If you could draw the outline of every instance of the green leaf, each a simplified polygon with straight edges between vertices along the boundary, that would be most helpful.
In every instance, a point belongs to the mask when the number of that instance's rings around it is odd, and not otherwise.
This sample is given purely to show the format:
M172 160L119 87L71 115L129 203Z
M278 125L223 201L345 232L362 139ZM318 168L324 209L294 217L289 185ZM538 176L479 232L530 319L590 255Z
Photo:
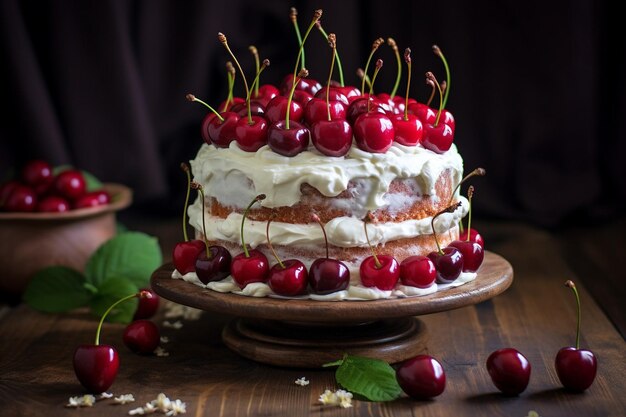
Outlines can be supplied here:
M103 183L97 178L92 174L84 170L81 170L86 184L86 188L88 192L99 190L103 187ZM53 175L57 175L62 172L71 169L75 169L70 165L61 165L53 168Z
M89 304L93 313L100 318L110 306L122 298L132 294L138 292L137 286L123 277L110 277L101 284L98 288L98 292L93 298ZM126 324L131 322L138 305L138 300L135 298L121 303L112 310L107 316L106 321L122 323Z
M87 262L85 273L88 282L100 289L101 285L111 277L123 277L131 282L138 288L147 287L152 272L160 266L162 262L161 251L157 239L146 234L138 232L127 232L118 235L109 240L99 247Z
M390 401L396 399L402 394L402 390L398 384L396 378L396 371L388 364L381 360L348 355L344 357L343 362L336 371L336 380L343 388L353 393L358 394L372 401Z
M54 266L40 270L34 275L25 292L23 297L25 302L32 307L38 310L51 313L64 312L86 305L93 294L84 286L85 282L85 277L79 272L64 266Z

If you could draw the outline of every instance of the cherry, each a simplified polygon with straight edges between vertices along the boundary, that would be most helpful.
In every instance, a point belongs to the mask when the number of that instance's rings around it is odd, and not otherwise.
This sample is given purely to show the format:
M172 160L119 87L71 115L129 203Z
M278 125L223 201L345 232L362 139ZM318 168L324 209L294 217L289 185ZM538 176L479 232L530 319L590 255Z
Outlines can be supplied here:
M391 119L393 123L395 134L394 141L406 146L415 146L421 141L423 134L423 127L421 121L415 116L408 113L408 108L409 94L411 75L411 62L410 49L406 48L404 55L405 61L407 63L408 71L407 83L404 110L403 115L399 114L394 115ZM397 46L395 48L397 51Z
M255 152L268 142L268 124L266 119L260 116L250 116L250 118L240 118L236 124L235 131L236 142L241 149L248 152Z
M335 259L329 258L329 252L327 235L319 217L314 214L311 218L318 223L322 229L326 246L326 257L316 259L311 265L309 269L309 280L312 290L317 294L327 294L338 291L344 290L348 287L350 279L350 272L346 265L342 262Z
M284 96L276 96L270 101L266 107L265 116L269 123L275 123L285 119L287 114L287 106L289 105L290 120L294 121L301 121L304 115L304 106L292 99L289 103L289 98Z
M49 188L53 181L54 177L52 172L52 168L48 162L41 160L30 160L22 169L21 174L21 178L24 184L33 187L37 194L40 195L46 192Z
M308 275L307 270L303 263L296 259L290 259L283 261L277 255L271 243L269 233L269 227L272 219L270 218L267 223L266 230L267 243L277 262L269 271L268 284L276 294L286 296L295 296L305 293L308 283Z
M151 293L151 297L140 297L138 301L138 306L133 317L133 320L148 319L154 316L158 310L160 299L158 295L150 288L144 288L140 290Z
M445 152L450 149L454 138L454 130L448 125L440 121L441 115L443 108L442 90L440 85L437 81L435 77L431 72L426 72L426 77L435 84L439 92L440 100L440 104L438 113L434 123L426 123L424 127L424 135L422 141L422 145L426 148L440 154Z
M529 382L531 371L531 366L526 357L514 348L505 348L494 351L488 358L486 364L488 372L495 386L506 395L515 396L519 394L525 390Z
M437 112L425 104L417 102L408 104L408 113L416 116L421 121L423 125L428 124L434 124L437 116Z
M437 272L434 264L429 257L418 255L405 258L400 265L400 279L402 284L419 288L428 288L436 282Z
M15 188L16 186L21 185L23 185L18 181L14 180L10 180L0 184L0 209L2 209L3 208L5 203L12 192Z
M104 190L98 190L91 192L87 193L80 197L75 201L73 206L75 209L84 208L95 207L105 205L110 202L110 197L109 193Z
M423 400L435 397L441 394L445 390L446 378L444 370L439 361L432 357L427 355L419 355L415 357L405 361L399 366L396 372L396 378L398 383L404 392L412 398Z
M47 196L37 202L36 211L41 212L65 212L71 209L70 203L65 199L61 197L55 196Z
M250 102L250 109L252 116L264 116L265 112L265 106L258 101L254 100ZM234 104L229 110L236 113L242 118L247 117L248 107L245 101L240 103Z
M484 240L483 238L476 229L470 228L469 229L469 241L478 243L480 246L484 248Z
M182 226L184 241L176 244L173 249L172 259L176 270L183 275L195 271L195 262L199 255L205 248L204 242L200 240L189 240L187 232L186 219L187 221L187 210L191 187L191 177L190 170L187 164L181 162L181 169L185 172L187 179L187 189L182 220Z
M319 98L314 98L308 102L304 108L304 118L305 122L308 126L312 126L316 123L323 120L328 120L328 114L330 111L330 120L346 120L346 106L338 101L331 101L327 102L326 100Z
M375 112L383 114L386 114L384 110L380 105L378 99L369 96L367 97L360 97L352 101L348 107L346 111L346 119L353 127L357 118L361 115L365 113L371 112Z
M469 240L469 229L468 229L467 240L463 240L461 235L460 239L452 242L448 245L458 249L463 256L463 272L476 272L479 268L483 261L484 255L484 248L479 244ZM469 210L468 228L471 225L472 205L472 199L474 191L474 187L470 186L468 190Z
M207 144L214 144L216 147L227 148L235 138L235 128L240 117L237 113L229 111L219 113L212 107L202 100L197 98L192 94L187 94L186 99L191 102L199 102L209 109L212 113L206 115L202 122L201 133L204 140Z
M202 221L204 241L203 241L205 250L201 251L195 261L195 270L198 278L204 285L211 281L218 281L227 277L230 273L231 256L229 251L225 248L217 245L209 246L207 242L207 235L205 219L205 195L202 187L199 183L191 182L190 187L199 191L202 202Z
M143 319L133 321L133 322L127 325L123 333L123 342L131 351L140 354L150 354L156 349L160 342L160 333L158 327L151 321Z
M318 91L313 97L326 100L328 95L328 101L336 101L348 106L350 103L347 97L343 92L343 89L340 87L324 87Z
M576 343L575 347L565 347L560 349L556 355L555 366L558 377L561 383L567 390L575 392L582 392L591 386L595 378L597 370L597 360L594 354L590 350L584 349L580 349L580 327L581 317L580 298L575 284L570 279L564 284L568 287L571 288L576 298L577 312L577 322Z
M58 174L55 178L53 184L53 188L56 194L70 200L75 200L84 195L86 191L86 183L83 175L81 171L72 169L69 169Z
M303 109L304 109L309 102L314 99L313 95L309 94L309 93L303 90L295 90L293 96L293 101L299 103ZM295 119L297 119L298 115L296 114L294 118ZM292 107L291 111L293 114L294 110Z
M322 88L321 84L317 81L313 79L304 77L296 86L296 90L305 92L313 96ZM290 91L293 87L293 82L295 78L294 74L290 73L283 79L280 85L279 90L282 95L288 95Z
M115 347L108 345L100 345L100 335L102 326L105 318L117 305L128 300L135 298L151 297L151 293L145 291L141 291L122 298L111 305L102 316L98 325L95 340L95 344L91 345L84 344L77 347L73 356L73 367L78 380L89 392L96 394L106 391L111 386L115 379L119 366L119 357Z
M360 273L361 283L367 287L374 287L385 291L392 290L397 284L400 274L400 268L395 258L388 255L377 256L369 239L367 229L367 224L371 218L369 211L364 220L364 228L366 239L373 255L364 259L360 266Z
M307 149L311 136L309 129L299 123L291 121L291 126L289 126L286 121L282 121L272 124L268 130L268 145L273 151L284 156L294 156Z
M248 250L244 238L244 226L245 220L251 208L255 203L265 199L265 195L262 194L255 197L245 210L243 214L240 233L243 252L233 258L231 264L231 274L234 280L242 290L248 283L257 282L266 282L269 271L268 261L265 255L261 252L257 250Z
M437 271L437 282L445 284L455 281L461 273L463 268L463 256L459 250L451 245L442 250L438 240L434 224L435 219L440 215L444 213L452 213L462 204L459 202L444 209L433 216L431 222L431 226L437 247L437 251L432 252L427 255L434 264Z
M389 118L385 114L369 112L370 101L368 101L368 111L358 116L354 123L354 134L357 146L362 150L374 153L383 153L387 151L393 143L395 133L393 124ZM374 83L379 71L382 67L383 63L381 59L377 59L376 66L370 89L370 97Z
M35 210L37 205L37 197L35 191L30 187L25 185L17 184L15 186L11 187L10 192L6 198L2 207L5 211L16 212L31 212Z

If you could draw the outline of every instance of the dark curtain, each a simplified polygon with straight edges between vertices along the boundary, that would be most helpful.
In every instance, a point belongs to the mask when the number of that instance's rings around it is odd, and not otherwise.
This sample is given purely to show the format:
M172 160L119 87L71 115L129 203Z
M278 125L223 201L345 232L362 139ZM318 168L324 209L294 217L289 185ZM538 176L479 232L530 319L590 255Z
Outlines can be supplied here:
M467 171L482 165L488 171L487 177L474 180L476 216L529 221L542 226L558 226L574 222L606 220L625 212L626 184L621 161L626 151L626 105L625 30L617 21L617 3L582 0L548 2L490 1L371 1L267 2L236 0L226 2L137 0L115 1L29 1L3 0L0 4L0 86L4 107L0 129L0 176L30 158L45 158L55 164L71 164L89 171L105 181L126 183L135 190L135 211L168 215L180 212L185 181L178 164L193 157L201 143L198 127L206 109L184 99L188 91L216 105L226 96L225 62L230 59L215 35L223 31L251 81L254 64L247 45L254 44L272 63L261 82L277 84L294 66L298 45L288 16L290 6L298 7L300 28L304 32L316 7L325 10L322 20L325 30L336 33L347 83L357 84L356 68L363 66L375 37L393 37L402 49L410 46L413 52L413 78L411 96L425 102L429 94L422 74L430 69L444 79L442 63L430 52L433 42L443 49L453 72L449 107L457 121L455 142L463 155ZM328 72L330 50L315 29L305 50L310 76L324 82ZM395 78L396 64L391 49L385 46L376 54L386 62L376 83L376 91L390 91ZM244 95L240 76L236 94ZM398 92L405 92L405 77Z

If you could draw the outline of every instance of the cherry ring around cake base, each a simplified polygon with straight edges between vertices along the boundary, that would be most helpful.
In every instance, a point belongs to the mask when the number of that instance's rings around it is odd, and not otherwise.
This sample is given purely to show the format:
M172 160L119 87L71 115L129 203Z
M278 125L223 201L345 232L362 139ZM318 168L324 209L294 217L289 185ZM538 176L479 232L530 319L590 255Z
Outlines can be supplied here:
M247 358L263 363L279 366L316 368L340 358L346 353L381 359L393 364L425 352L428 334L425 324L415 316L455 309L485 301L503 292L512 284L513 270L509 262L498 254L486 251L483 263L478 271L476 279L457 287L441 290L429 295L414 297L361 301L317 301L306 299L257 298L228 293L220 293L177 279L172 279L173 264L165 264L154 272L151 279L152 288L160 296L180 304L204 310L230 314L237 317L224 328L222 335L224 343L232 350Z

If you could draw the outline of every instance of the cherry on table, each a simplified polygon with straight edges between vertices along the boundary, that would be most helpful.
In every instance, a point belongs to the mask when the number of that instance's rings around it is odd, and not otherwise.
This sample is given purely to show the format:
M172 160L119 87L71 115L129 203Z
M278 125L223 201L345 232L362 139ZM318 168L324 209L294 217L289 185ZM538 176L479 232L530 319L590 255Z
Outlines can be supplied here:
M422 400L433 398L443 393L446 385L446 376L443 368L440 362L434 358L428 355L419 355L415 357L405 361L401 364L396 371L396 378L398 383L404 392L412 398Z
M160 333L158 328L152 321L144 319L140 319L134 321L127 325L123 333L123 342L131 351L140 354L150 354L156 349L160 342Z
M140 297L138 301L138 306L133 317L133 320L148 319L154 316L158 310L160 302L160 297L150 288L143 288L139 291L144 291L149 293L152 295L149 297Z
M486 365L489 374L494 384L500 391L506 395L514 396L518 395L525 390L529 382L531 371L531 366L526 357L517 350L513 348L502 348L491 353L487 360Z

